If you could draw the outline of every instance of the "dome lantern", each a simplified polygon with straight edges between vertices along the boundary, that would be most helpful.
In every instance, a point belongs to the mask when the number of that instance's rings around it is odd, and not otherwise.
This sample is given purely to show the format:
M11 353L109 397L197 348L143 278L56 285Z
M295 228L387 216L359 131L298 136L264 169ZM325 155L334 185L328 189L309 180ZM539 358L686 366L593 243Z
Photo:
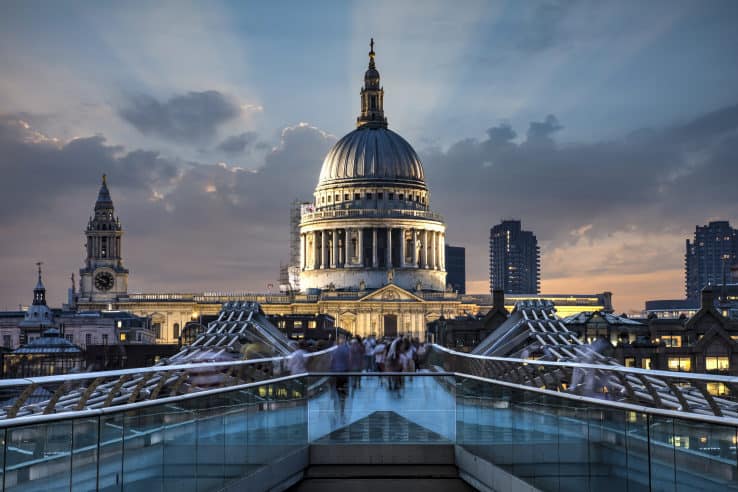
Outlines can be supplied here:
M370 44L369 61L368 70L365 72L364 85L360 92L361 98L361 112L357 119L357 127L361 127L366 126L376 128L387 128L387 121L383 111L383 89L380 85L380 77L379 73L376 69L375 61L374 42L372 37Z

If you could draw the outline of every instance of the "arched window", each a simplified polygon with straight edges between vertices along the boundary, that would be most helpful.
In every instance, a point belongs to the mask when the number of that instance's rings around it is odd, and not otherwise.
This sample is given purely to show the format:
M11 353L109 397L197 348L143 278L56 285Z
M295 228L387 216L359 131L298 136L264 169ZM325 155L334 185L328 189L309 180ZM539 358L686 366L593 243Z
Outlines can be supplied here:
M179 338L180 334L180 327L179 323L174 323L173 328L173 337L175 338Z

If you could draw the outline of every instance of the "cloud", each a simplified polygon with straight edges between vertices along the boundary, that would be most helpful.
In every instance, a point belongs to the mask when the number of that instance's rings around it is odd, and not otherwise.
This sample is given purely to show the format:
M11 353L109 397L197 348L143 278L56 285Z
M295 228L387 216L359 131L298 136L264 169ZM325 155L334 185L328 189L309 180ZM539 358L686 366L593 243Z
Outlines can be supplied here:
M217 147L217 149L228 154L239 154L244 152L248 146L255 142L256 142L258 136L256 132L245 132L238 135L232 135L223 140Z
M83 230L93 206L102 173L106 172L113 200L125 231L123 250L126 264L132 271L130 290L264 290L266 284L275 280L280 262L288 255L289 204L294 198L310 199L318 177L322 160L335 137L307 124L285 127L257 170L249 170L224 162L214 164L169 159L153 151L110 145L102 135L62 142L41 134L15 116L0 117L0 165L4 178L0 183L0 242L4 275L0 282L0 299L5 307L27 302L27 289L23 289L28 267L40 258L47 262L47 285L54 304L61 304L70 273L80 268L83 255Z
M172 141L209 140L214 136L219 126L237 117L241 111L241 106L218 91L211 90L202 92L189 92L183 95L175 95L163 103L146 94L128 97L123 106L118 109L119 116L132 125L140 132L145 135L153 135Z
M738 217L738 195L734 192L738 174L735 157L738 152L738 107L732 106L698 116L685 123L661 129L646 129L631 133L622 138L591 143L556 143L555 136L563 125L554 114L530 124L525 142L515 143L516 133L509 125L491 127L482 139L467 138L456 142L447 149L425 149L420 152L432 192L431 207L446 217L449 243L467 246L467 275L470 281L481 281L487 277L487 241L489 228L504 217L520 217L524 228L535 231L542 246L542 277L561 279L592 275L603 280L617 275L640 275L683 268L684 240L692 235L695 226L717 218L736 221ZM603 281L598 290L613 289ZM582 284L572 283L571 291L579 290ZM674 292L673 286L664 285L664 292ZM681 280L675 291L682 292Z
M552 144L553 142L552 136L557 132L563 129L563 127L554 115L549 114L542 122L531 122L527 134L527 142L534 144Z
M449 243L467 247L467 275L471 285L486 285L488 228L504 217L521 217L524 228L535 232L542 247L543 289L614 291L618 310L635 308L636 291L618 290L631 277L651 295L658 279L670 278L683 266L683 240L691 235L695 225L717 218L736 220L738 205L734 183L738 181L738 166L734 166L738 145L738 109L724 108L671 127L633 132L620 139L590 143L557 143L554 136L563 125L553 114L531 124L523 142L509 123L490 127L481 138L463 138L447 148L419 149L432 192L431 208L445 216ZM28 301L17 283L27 275L26 266L39 259L49 260L50 287L58 296L65 290L68 273L80 267L82 231L94 201L101 172L107 172L116 209L126 230L124 249L126 264L132 270L131 290L261 290L275 278L279 262L287 256L289 204L294 198L310 200L324 156L337 137L305 123L285 127L254 169L245 169L228 160L216 163L184 161L166 157L154 151L113 145L100 135L65 141L43 134L19 116L0 117L0 165L4 178L0 183L0 246L7 275L0 279L0 296L14 303ZM664 285L664 293L682 292L680 285ZM257 139L244 146L263 143Z

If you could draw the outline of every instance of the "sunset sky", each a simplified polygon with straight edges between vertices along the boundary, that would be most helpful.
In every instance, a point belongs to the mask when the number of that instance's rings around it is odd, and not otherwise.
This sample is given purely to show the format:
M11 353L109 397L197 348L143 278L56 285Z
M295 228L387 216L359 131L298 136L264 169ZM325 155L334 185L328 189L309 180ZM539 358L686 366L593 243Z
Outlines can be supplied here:
M516 218L537 235L542 253L543 293L591 293L611 290L616 311L641 311L645 299L684 296L684 243L697 225L723 219L738 227L738 1L415 2L394 0L365 2L62 2L2 1L0 14L0 310L30 303L37 261L43 261L51 305L63 303L71 274L83 266L84 229L105 172L124 230L123 261L130 270L129 291L265 291L288 256L288 208L293 199L311 200L325 153L336 140L354 128L370 36L374 38L389 127L404 136L420 154L431 191L431 208L446 217L448 243L467 247L467 292L488 291L488 229L504 218Z

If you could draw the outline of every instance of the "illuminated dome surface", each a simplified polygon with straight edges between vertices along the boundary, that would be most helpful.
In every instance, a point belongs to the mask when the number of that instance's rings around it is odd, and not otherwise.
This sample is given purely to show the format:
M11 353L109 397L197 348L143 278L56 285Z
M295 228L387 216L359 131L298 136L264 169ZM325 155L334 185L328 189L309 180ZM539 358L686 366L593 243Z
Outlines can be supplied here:
M370 180L411 181L424 183L424 174L421 162L411 145L398 134L386 128L363 126L346 135L336 143L326 156L320 174L319 185L348 180Z

